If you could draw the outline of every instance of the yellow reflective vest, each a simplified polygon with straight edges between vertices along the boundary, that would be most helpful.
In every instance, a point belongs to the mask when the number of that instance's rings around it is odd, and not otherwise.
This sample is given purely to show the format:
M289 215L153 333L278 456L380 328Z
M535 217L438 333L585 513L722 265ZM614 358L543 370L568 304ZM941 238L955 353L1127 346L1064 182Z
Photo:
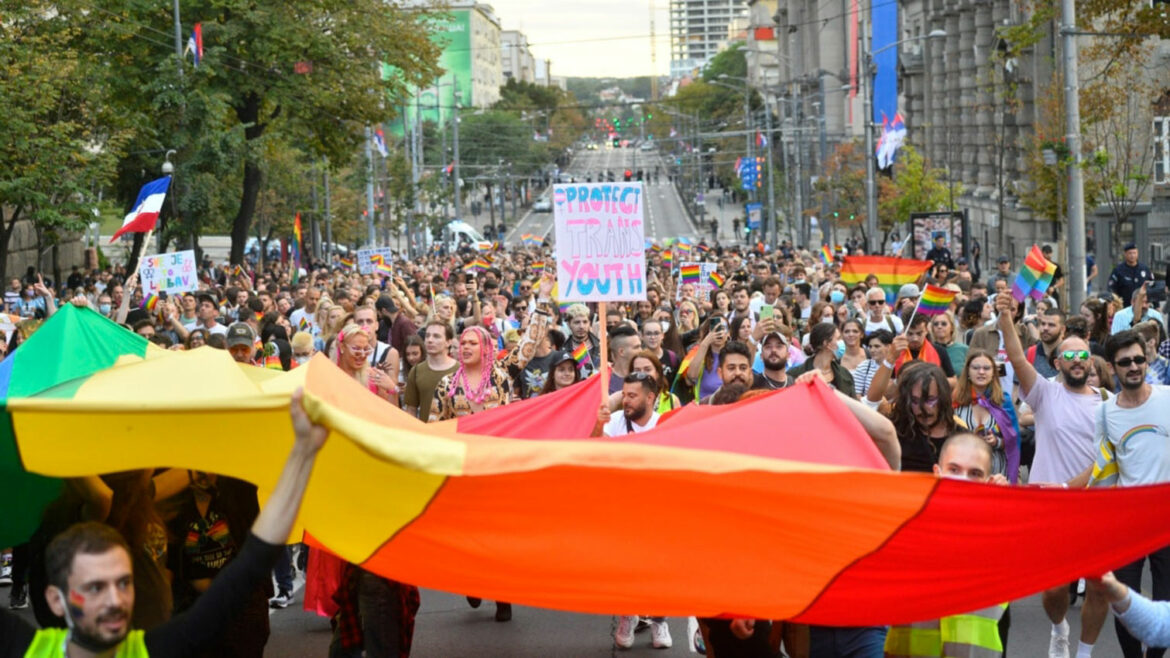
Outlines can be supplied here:
M25 654L25 658L65 658L66 654L65 650L68 634L67 629L51 628L45 628L37 631L31 644ZM132 630L117 648L114 658L148 658L144 637L144 630Z
M1004 603L967 614L955 615L936 620L891 627L887 634L884 650L885 658L1001 658L1003 649L997 625L1008 605Z

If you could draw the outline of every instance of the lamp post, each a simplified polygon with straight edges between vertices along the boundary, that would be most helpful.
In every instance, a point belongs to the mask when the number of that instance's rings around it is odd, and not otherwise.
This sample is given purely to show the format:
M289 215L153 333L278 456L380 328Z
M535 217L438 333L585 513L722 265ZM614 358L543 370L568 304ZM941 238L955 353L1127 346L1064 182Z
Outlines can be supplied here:
M710 82L717 85L744 93L745 154L748 159L755 159L754 151L752 142L753 132L750 108L750 97L752 89L749 79L720 73L719 78L741 81L744 85L740 86L732 85L715 80ZM770 143L767 149L769 187L769 203L768 214L774 214L774 193L772 189L772 159ZM765 108L767 132L770 140L771 127L770 112L765 98ZM769 221L765 218L760 227L765 243L767 239ZM753 186L750 190L750 199L754 201L756 197L756 190ZM745 212L745 225L748 218Z
M886 45L876 51L869 52L865 38L860 36L862 59L865 69L863 79L866 85L864 95L864 116L866 152L866 215L867 253L873 255L879 251L880 243L877 238L876 158L874 144L873 98L873 80L876 73L873 67L873 57L885 51L911 41L947 37L946 30L936 29L927 34L900 40Z

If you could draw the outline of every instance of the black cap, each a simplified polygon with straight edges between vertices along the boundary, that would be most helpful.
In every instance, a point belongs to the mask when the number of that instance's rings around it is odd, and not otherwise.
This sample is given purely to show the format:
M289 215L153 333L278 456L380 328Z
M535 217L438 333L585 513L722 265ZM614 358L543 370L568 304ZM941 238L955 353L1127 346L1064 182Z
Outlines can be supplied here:
M391 296L387 294L381 294L375 302L375 309L379 311L385 310L394 313L398 311L398 309Z
M577 363L569 351L557 351L553 353L549 362L549 370L551 371L555 369L559 364L567 361Z
M226 347L230 348L237 345L253 345L255 340L255 334L249 325L243 322L236 322L231 324L228 328L225 338Z
M956 265L967 265L968 263L967 259L964 257L960 257L955 260Z
M1137 248L1135 243L1133 242L1129 242L1123 247L1123 251L1127 251L1132 250Z
M1000 256L997 261L999 263L1010 263L1010 259L1006 256Z

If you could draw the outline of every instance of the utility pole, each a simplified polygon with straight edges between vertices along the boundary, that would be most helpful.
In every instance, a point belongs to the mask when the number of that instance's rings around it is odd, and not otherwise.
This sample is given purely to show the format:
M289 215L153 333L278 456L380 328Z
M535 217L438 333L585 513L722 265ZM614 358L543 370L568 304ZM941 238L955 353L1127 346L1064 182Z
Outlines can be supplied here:
M774 239L773 246L779 247L779 233L775 205L774 182L772 121L771 106L767 101L767 96L765 96L765 107L766 151L768 178L767 190L768 198L768 216L763 223L763 241L767 245L769 227L771 225Z
M866 193L866 234L867 238L866 253L870 255L878 255L879 243L877 236L876 168L874 140L873 101L873 75L871 57L864 36L859 36L862 50L863 78L865 85L863 118L865 129Z
M326 243L325 258L327 262L331 261L331 255L334 249L331 221L331 197L329 177L329 169L328 160L323 158L324 190L324 204Z
M376 235L375 237L374 220L375 209L374 200L374 177L373 154L372 144L373 134L371 128L367 125L365 129L365 154L367 161L366 209L367 241L367 245L371 247L375 245Z
M820 72L820 93L821 99L819 117L820 176L825 176L827 157L826 113L827 99L825 91L825 72ZM822 226L829 222L828 200L827 195L821 194L821 208L820 213ZM833 246L836 242L833 236L836 228L835 223L831 223L829 244Z
M455 106L453 110L452 125L453 143L453 154L454 158L453 165L454 213L456 219L462 219L461 200L460 156L459 135L459 115L461 107L461 96L458 85L458 76L453 76Z
M1069 308L1079 308L1084 298L1086 289L1085 216L1080 135L1078 56L1076 37L1076 17L1074 0L1061 0L1064 74L1065 78L1066 141L1072 160L1068 170L1068 252L1069 262L1065 264L1070 274Z
M311 178L311 195L313 207L313 211L310 220L310 241L311 245L310 252L314 259L320 259L321 255L320 246L319 221L319 205L317 175L317 166L315 162L312 167Z
M179 0L173 0L173 20L175 49L178 71L178 78L183 79L183 58L182 29L180 17L180 7Z
M794 196L796 207L796 221L800 222L801 232L801 242L805 248L810 248L811 234L811 223L804 215L803 178L803 123L802 100L798 92L799 88L799 82L793 81L792 83L797 91L793 93L792 100L794 107L793 113L794 129L795 162L794 173Z

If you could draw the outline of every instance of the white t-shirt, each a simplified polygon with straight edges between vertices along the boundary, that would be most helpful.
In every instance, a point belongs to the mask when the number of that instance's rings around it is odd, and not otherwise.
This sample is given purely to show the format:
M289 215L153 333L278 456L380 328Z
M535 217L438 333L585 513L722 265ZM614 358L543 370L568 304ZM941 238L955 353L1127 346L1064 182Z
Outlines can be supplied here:
M201 324L197 324L196 327L205 329L209 335L214 335L218 334L226 336L227 332L227 326L221 323L217 323L214 327L209 328Z
M1061 383L1053 382L1038 376L1023 399L1032 409L1034 414L1036 451L1028 483L1063 483L1078 475L1094 463L1096 443L1095 420L1102 400L1098 393L1073 394Z
M882 329L891 331L890 323L892 320L893 328L892 333L896 335L903 331L903 324L900 318L896 315L887 313L885 317L880 321L876 322L872 321L871 316L866 314L866 318L865 333L867 336L873 332Z
M1153 386L1149 398L1141 406L1134 408L1122 408L1118 406L1116 396L1104 403L1104 416L1108 431L1107 437L1102 435L1101 412L1097 412L1096 423L1097 436L1111 444L1115 453L1118 470L1118 486L1146 485L1170 482L1170 395L1170 390L1161 386Z
M289 320L294 332L299 331L307 331L314 337L319 336L319 329L316 324L315 319L315 313L307 312L303 307L294 311L290 316ZM303 319L306 327L302 330L301 323Z
M645 425L639 425L630 421L629 427L632 427L632 432L628 431L627 422L624 413L618 413L611 416L611 420L603 427L603 435L609 437L625 435L629 433L638 433L650 430L656 426L660 415L655 411Z

